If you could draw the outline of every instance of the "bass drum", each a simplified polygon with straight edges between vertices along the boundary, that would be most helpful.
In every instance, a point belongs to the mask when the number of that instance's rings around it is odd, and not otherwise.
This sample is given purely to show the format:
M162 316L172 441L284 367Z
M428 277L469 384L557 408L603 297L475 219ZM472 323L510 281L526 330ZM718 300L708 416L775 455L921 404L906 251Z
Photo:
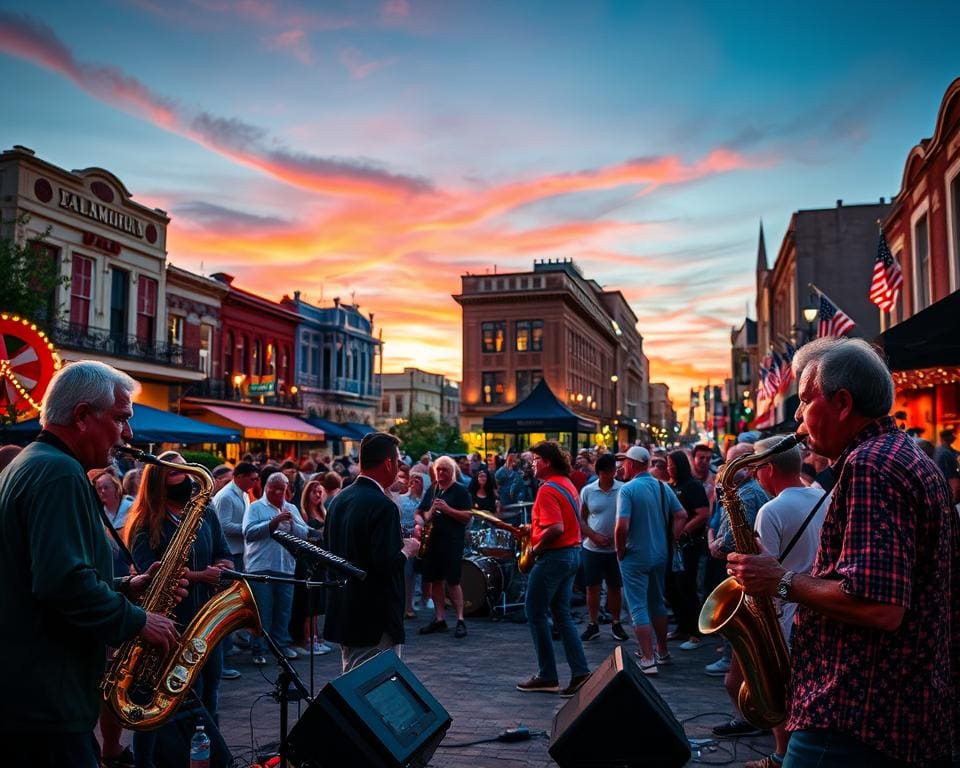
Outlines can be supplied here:
M473 556L462 559L461 584L463 594L465 615L473 615L480 611L490 608L501 596L504 586L504 576L499 564L494 558L482 556Z

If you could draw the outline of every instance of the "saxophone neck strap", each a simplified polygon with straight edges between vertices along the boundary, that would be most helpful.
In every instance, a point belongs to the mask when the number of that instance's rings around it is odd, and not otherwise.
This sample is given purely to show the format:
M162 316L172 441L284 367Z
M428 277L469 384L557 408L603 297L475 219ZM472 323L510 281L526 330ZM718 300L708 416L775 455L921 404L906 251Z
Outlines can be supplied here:
M136 565L135 561L131 552L107 516L102 504L98 504L98 510L102 521L105 528L109 533L123 555L124 559L131 565L133 565L134 569L137 574L142 573Z
M818 510L829 495L829 491L825 491L816 504L808 514L806 518L778 559L781 564L792 550Z

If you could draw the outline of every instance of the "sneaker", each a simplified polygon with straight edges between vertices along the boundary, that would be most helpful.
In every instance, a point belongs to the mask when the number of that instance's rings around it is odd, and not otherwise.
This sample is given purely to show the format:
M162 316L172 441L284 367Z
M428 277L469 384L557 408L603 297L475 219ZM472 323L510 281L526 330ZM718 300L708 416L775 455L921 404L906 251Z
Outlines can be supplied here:
M521 682L516 685L516 689L520 691L528 692L558 693L560 690L558 681L550 681L541 679L539 676L533 676L528 680Z
M710 664L704 666L704 673L709 676L720 677L724 676L730 669L730 662L722 658Z
M762 731L747 721L739 719L733 719L728 722L721 724L712 728L713 736L730 738L761 735Z
M582 641L587 641L598 638L600 634L599 626L595 623L589 623L584 631L580 636Z
M286 659L291 660L298 658L300 654L295 650L291 647L285 647L282 651L283 655Z
M648 675L657 675L658 673L657 663L656 659L645 659L640 651L635 651L634 655L643 674Z
M667 637L667 641L671 641L679 639L684 635L680 631L675 629L668 632Z
M257 666L265 666L267 662L263 655L253 655L252 660L253 664Z
M324 643L319 641L315 641L312 646L305 645L303 646L296 646L295 649L299 655L303 656L320 655L325 655L331 652L332 648Z
M454 635L455 638L460 639L466 637L467 633L467 629L464 620L458 620L456 624Z
M669 652L662 655L659 653L655 653L655 659L658 665L669 665L673 664L673 660L672 656Z
M695 650L701 647L702 643L701 638L697 637L690 637L688 640L680 644L679 649L686 651Z
M618 641L627 641L629 637L620 622L613 622L611 625L611 636Z
M426 635L438 632L444 632L448 631L448 626L446 620L435 620L417 630L422 635Z
M745 762L745 768L782 768L784 758L774 753L757 760Z
M232 680L241 677L241 672L238 670L230 668L223 668L221 674L221 678L224 680Z
M560 691L559 696L567 698L572 697L587 681L591 676L589 672L588 674L572 677L569 685Z
M103 756L100 761L103 768L134 768L135 764L133 754L129 746L125 746L121 752L114 756L110 757Z

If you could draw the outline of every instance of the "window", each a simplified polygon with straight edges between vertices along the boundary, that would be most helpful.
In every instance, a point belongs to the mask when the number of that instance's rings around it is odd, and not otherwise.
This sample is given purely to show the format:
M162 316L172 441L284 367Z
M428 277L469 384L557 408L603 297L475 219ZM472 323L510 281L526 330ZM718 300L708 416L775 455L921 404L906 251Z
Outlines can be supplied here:
M92 291L93 259L86 257L76 255L72 256L71 284L70 322L84 331L88 328Z
M60 249L38 240L33 240L30 245L33 257L39 268L29 283L29 289L36 293L46 292L46 304L38 313L35 319L39 322L52 321L58 319L58 289L60 272L59 261ZM41 274L51 274L57 278L58 282L45 289L40 284Z
M112 268L112 277L110 311L110 334L112 339L122 339L127 336L128 323L127 325L129 298L129 273L123 270Z
M185 317L174 315L170 315L168 322L168 343L172 345L182 346L183 342L183 337Z
M522 320L516 322L515 330L516 334L515 349L520 352L533 351L542 351L542 335L543 323L539 320Z
M155 338L156 329L157 291L158 284L156 279L141 276L138 280L137 289L137 336L139 341L143 343L152 344Z
M914 271L916 306L914 308L914 314L931 305L930 286L929 239L928 234L928 217L925 212L914 224Z
M488 405L504 403L504 372L482 372L482 403Z
M399 394L394 396L394 414L400 414L404 413L403 400L403 396Z
M262 376L263 350L262 341L259 339L255 339L252 345L251 354L251 374L254 376Z
M482 336L482 351L485 353L502 352L505 344L505 322L499 321L497 322L484 322L481 324Z
M209 378L212 374L212 358L213 336L213 327L208 324L201 324L200 329L200 345L199 354L202 372Z
M516 379L517 399L521 400L528 396L537 385L543 379L543 374L542 370L518 370L516 373Z
M234 370L234 355L235 337L232 330L227 332L224 344L224 373L227 375L231 375Z

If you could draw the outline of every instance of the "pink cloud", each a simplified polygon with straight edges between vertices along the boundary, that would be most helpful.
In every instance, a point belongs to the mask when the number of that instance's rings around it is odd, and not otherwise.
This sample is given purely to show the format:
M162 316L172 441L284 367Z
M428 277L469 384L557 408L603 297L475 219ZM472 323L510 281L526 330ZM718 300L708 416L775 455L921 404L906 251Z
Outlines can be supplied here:
M265 38L263 42L266 49L272 51L279 51L290 55L302 64L307 65L311 64L313 59L310 47L303 29L291 29Z
M339 60L349 73L351 78L355 80L362 80L385 68L394 64L397 59L385 59L377 60L364 58L356 48L347 47L340 50Z

